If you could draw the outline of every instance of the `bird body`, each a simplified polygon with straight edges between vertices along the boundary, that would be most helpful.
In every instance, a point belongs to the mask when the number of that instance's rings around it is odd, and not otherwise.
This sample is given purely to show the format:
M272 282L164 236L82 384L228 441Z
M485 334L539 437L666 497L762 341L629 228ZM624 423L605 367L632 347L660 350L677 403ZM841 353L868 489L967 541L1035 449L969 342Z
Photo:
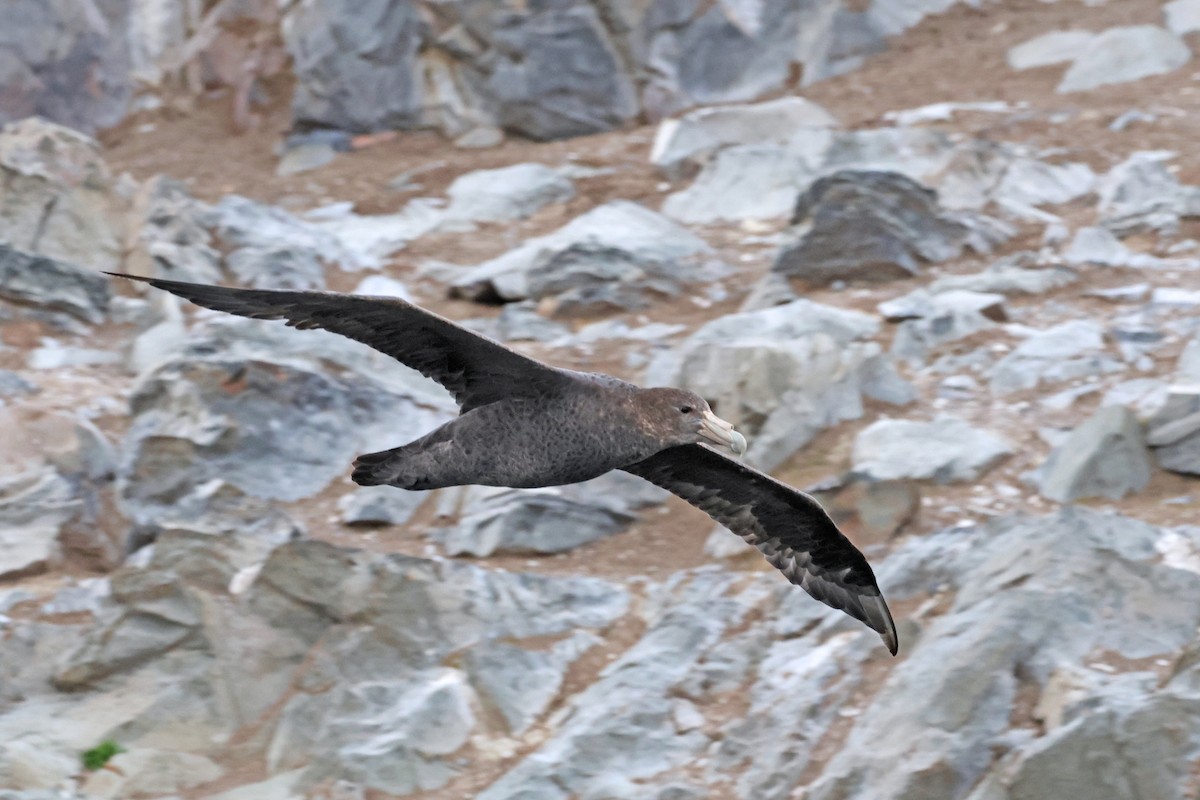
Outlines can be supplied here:
M354 481L364 485L390 485L406 489L421 490L468 484L530 488L567 484L590 479L648 457L662 448L660 443L634 426L634 406L630 401L640 389L622 381L617 385L600 385L592 392L568 383L561 391L539 398L519 398L502 400L468 411L413 442L394 449L360 456L355 462ZM583 416L601 421L605 424L584 426L570 424Z
M317 292L238 289L124 275L116 276L144 282L206 307L251 318L280 319L299 329L322 328L361 342L438 381L453 394L460 407L459 416L413 442L357 458L352 476L357 483L415 490L469 484L530 488L574 483L620 469L643 478L683 498L754 545L785 576L821 602L846 612L878 632L893 655L899 646L895 626L869 565L814 499L714 449L714 445L742 454L746 440L694 393L676 388L642 388L612 376L561 369L536 361L403 300Z

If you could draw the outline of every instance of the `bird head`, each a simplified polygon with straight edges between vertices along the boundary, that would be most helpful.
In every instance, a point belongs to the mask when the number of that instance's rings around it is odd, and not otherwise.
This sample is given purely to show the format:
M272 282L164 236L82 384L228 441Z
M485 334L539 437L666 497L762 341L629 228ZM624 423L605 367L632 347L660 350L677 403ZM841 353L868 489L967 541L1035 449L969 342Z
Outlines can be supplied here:
M732 424L716 416L712 411L707 401L693 392L675 388L655 388L642 390L644 414L643 419L652 434L670 446L706 442L729 448L733 453L740 455L745 452L747 445L745 438L735 430Z

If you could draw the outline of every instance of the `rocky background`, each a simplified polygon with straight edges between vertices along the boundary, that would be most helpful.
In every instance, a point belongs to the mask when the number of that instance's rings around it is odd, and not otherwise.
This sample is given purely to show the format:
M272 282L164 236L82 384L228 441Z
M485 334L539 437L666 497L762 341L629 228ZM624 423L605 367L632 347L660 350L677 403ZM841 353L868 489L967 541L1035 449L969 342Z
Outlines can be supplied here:
M1200 158L1200 2L1136 0L716 0L510 2L11 0L0 13L0 620L0 799L161 798L248 800L315 798L975 800L1200 798ZM871 560L900 626L901 654L893 660L869 630L811 600L699 512L626 474L537 492L470 487L424 494L353 486L348 467L356 453L407 442L455 413L447 392L377 354L336 336L211 314L100 276L100 269L259 287L318 288L407 297L545 360L698 391L750 437L749 461L817 494ZM84 769L80 754L108 740L124 749L99 770Z

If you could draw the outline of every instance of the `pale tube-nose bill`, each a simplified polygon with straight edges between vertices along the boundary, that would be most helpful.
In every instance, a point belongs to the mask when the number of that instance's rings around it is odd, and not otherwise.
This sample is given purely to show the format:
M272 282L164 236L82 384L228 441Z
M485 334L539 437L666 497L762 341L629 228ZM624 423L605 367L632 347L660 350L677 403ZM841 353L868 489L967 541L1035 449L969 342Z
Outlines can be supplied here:
M714 442L719 445L728 447L734 454L741 455L746 451L747 445L746 438L736 431L732 424L718 417L709 410L705 410L702 415L700 435Z

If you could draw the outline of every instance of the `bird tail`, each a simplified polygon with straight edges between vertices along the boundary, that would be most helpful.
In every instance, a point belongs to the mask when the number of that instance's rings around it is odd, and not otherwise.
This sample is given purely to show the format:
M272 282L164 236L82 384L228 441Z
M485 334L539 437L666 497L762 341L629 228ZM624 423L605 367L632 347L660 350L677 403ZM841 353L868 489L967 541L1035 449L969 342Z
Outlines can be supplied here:
M404 448L396 448L362 455L354 461L354 468L351 476L353 481L359 485L365 486L386 485L402 485L396 482L400 471L398 467L402 457L400 451Z

